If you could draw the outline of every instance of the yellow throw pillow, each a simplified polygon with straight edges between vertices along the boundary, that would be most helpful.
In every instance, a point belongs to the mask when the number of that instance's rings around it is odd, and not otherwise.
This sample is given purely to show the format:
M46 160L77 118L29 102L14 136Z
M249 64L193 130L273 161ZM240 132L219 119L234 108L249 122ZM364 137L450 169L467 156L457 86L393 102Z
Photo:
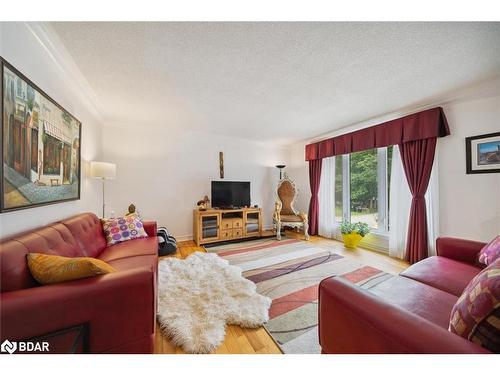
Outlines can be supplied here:
M60 256L37 253L29 253L27 256L28 266L33 277L41 284L52 284L79 279L115 272L115 269L105 262L98 259L87 257L78 257L72 258Z

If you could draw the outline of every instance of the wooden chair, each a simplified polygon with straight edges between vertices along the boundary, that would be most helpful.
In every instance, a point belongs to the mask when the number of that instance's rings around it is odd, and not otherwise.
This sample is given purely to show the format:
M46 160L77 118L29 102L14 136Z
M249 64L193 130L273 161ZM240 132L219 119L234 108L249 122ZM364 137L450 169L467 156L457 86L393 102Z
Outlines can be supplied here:
M289 179L286 173L277 186L275 206L273 217L273 223L276 230L277 239L281 241L281 231L283 227L302 228L304 232L305 239L309 241L308 226L308 219L307 214L296 210L293 205L298 195L298 190L293 182Z

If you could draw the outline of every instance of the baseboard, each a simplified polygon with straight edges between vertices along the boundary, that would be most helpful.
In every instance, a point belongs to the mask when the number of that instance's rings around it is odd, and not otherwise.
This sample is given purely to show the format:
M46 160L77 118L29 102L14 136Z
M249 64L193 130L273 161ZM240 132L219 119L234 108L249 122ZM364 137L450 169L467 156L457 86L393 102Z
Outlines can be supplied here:
M191 234L189 235L174 235L174 236L177 241L178 242L185 241L189 241L194 239L193 235Z

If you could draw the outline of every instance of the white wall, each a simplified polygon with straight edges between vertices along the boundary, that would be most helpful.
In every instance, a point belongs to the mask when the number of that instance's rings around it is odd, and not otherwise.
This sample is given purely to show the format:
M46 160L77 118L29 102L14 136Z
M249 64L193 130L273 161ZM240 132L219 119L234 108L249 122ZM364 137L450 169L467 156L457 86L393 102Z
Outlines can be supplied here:
M500 96L496 95L472 99L471 98L458 100L442 105L449 123L451 135L440 139L438 143L440 198L440 235L488 241L500 232L500 174L484 174L466 175L465 170L465 137L500 131ZM291 146L291 162L289 170L290 176L295 179L297 185L305 192L297 205L301 210L307 210L310 197L308 174L308 166L304 159L306 141ZM387 118L374 119L363 125L370 126L388 120ZM356 124L343 131L336 131L331 136L351 131L351 128L358 129L360 124ZM483 88L477 87L481 92L481 97L484 92Z
M443 106L446 115L450 126L451 135L439 140L439 172L440 194L440 229L441 235L453 236L486 241L491 240L496 234L500 234L500 173L482 174L465 174L465 137L496 132L500 131L500 96L492 97L453 103Z
M191 238L193 233L193 210L196 206L196 202L206 195L210 196L210 184L212 180L219 180L219 151L224 152L225 175L224 180L251 181L251 203L263 208L264 220L264 227L271 226L275 187L279 178L279 172L274 166L281 163L288 164L288 150L260 143L212 134L181 130L172 130L162 127L153 127L135 126L136 130L124 129L120 127L104 127L104 161L117 163L117 179L106 182L107 215L112 210L118 215L126 211L129 204L134 203L144 219L157 219L159 226L166 226L170 232L180 240Z
M82 143L81 147L82 165L81 200L0 214L0 238L2 238L86 211L92 211L99 212L100 198L100 193L98 181L87 179L88 161L99 158L102 149L101 140L101 127L97 120L82 103L82 99L75 94L72 80L63 74L59 62L55 61L49 50L44 48L27 25L23 23L0 23L0 55L13 65L82 122Z

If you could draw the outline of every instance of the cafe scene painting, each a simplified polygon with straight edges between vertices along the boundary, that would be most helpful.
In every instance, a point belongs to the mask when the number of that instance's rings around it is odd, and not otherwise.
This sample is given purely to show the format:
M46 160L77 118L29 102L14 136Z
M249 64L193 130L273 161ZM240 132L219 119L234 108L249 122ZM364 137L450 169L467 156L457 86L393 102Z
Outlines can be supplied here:
M80 193L80 147L81 123L7 63L3 62L2 109L2 195L1 206L2 212L64 201L79 199Z

